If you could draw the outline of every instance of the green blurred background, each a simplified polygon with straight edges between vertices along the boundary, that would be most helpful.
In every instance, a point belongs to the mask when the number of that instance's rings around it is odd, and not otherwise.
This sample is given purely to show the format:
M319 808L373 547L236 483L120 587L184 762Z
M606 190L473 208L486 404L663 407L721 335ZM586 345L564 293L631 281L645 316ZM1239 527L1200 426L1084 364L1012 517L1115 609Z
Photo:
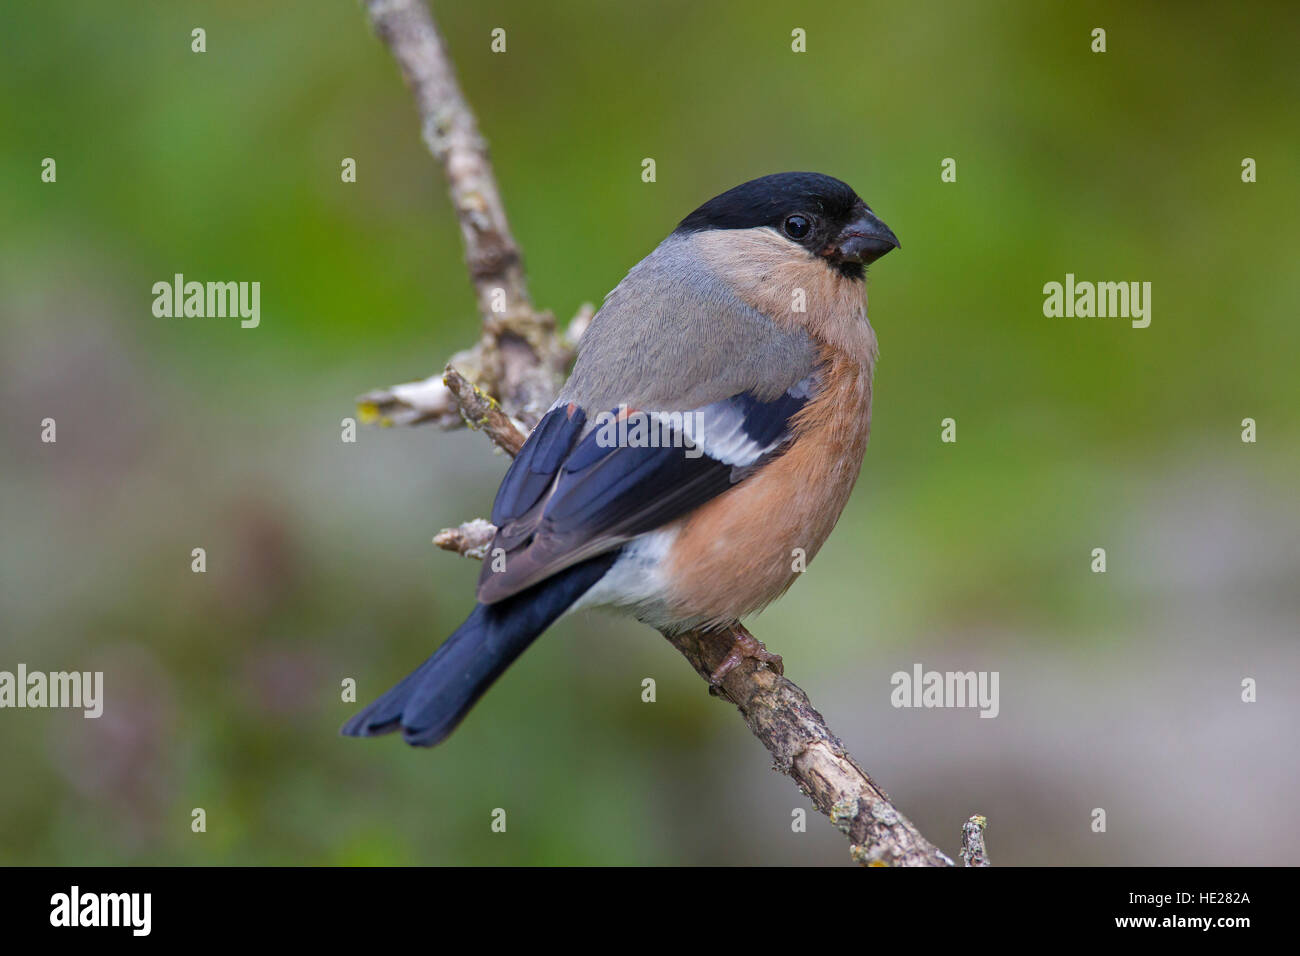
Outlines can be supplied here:
M696 204L749 177L790 169L821 170L849 181L902 238L903 249L872 268L870 313L881 343L873 434L855 499L806 579L752 625L907 814L951 854L969 813L987 814L994 863L1294 863L1300 848L1296 744L1300 697L1296 209L1300 207L1295 5L1233 10L1177 4L902 3L486 2L433 4L491 149L537 302L564 318L602 296ZM108 703L99 721L65 711L0 710L0 863L250 863L848 863L844 839L817 815L792 833L791 811L809 805L663 639L642 626L594 615L565 621L518 662L445 746L431 752L341 738L340 680L355 677L363 704L419 663L467 613L477 568L430 545L437 529L487 511L504 463L481 436L424 429L363 429L356 445L340 442L340 423L365 389L428 376L477 333L457 227L396 66L351 0L6 3L0 13L0 456L0 668L104 670ZM1001 714L891 708L889 675L913 666L1001 672ZM1080 279L1152 281L1152 322L1044 318L1042 286L1070 272ZM151 285L178 272L197 280L260 280L262 321L154 318ZM1108 573L1089 572L1091 548L1107 548ZM358 183L340 183L341 158L357 159ZM1242 678L1259 680L1259 702L1240 702ZM939 442L939 421L957 420L957 444ZM488 51L494 27L507 29L507 54ZM1108 53L1090 52L1092 28L1107 29ZM208 551L207 574L190 572L193 547ZM1245 416L1258 421L1258 444L1239 440ZM1242 157L1258 161L1258 183L1241 182ZM957 159L958 182L940 182L942 158ZM57 419L57 444L39 441L44 417ZM1092 808L1107 809L1107 833L1090 832ZM45 156L57 159L57 184L39 181ZM658 182L641 182L641 158L657 160ZM790 52L792 28L807 30L807 53ZM190 832L193 807L207 810L207 833ZM641 702L642 678L657 679L657 703ZM207 30L207 53L189 51L195 26ZM508 810L507 833L490 832L495 807Z

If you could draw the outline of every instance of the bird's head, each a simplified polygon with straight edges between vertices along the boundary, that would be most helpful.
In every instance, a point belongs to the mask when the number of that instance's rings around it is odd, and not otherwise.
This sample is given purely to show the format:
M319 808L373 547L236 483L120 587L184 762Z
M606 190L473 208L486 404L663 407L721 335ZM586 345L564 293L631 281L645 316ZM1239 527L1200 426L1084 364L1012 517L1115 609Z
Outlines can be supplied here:
M801 251L820 258L839 273L853 279L862 279L865 267L901 244L895 235L848 185L832 177L816 173L792 172L769 175L741 184L709 200L681 221L676 231L680 234L716 230L770 230Z

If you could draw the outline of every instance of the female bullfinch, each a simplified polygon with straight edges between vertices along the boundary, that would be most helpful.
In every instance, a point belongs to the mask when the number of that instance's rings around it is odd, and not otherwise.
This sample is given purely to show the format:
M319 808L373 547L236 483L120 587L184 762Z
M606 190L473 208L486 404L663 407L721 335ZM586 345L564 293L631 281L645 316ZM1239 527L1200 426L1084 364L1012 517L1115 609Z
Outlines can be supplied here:
M431 746L446 738L495 679L548 627L566 611L595 606L618 608L661 630L738 627L738 621L780 596L794 580L797 548L811 561L833 528L855 484L868 439L876 339L866 315L864 268L900 243L847 184L819 173L782 173L745 182L698 207L614 289L583 335L572 376L516 457L499 488L490 517L498 529L478 583L476 606L464 623L419 668L348 722L343 734L368 737L400 729L410 745ZM751 638L743 651L777 663Z

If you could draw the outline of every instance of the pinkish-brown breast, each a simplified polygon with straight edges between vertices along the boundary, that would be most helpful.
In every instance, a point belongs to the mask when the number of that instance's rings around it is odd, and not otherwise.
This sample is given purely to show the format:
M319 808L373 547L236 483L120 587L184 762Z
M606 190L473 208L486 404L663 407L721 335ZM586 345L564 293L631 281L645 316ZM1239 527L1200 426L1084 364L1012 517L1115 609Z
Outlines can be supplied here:
M667 576L673 592L669 607L678 618L702 618L720 624L756 611L783 593L798 575L800 552L805 565L811 561L829 535L849 497L859 473L869 433L874 336L866 356L825 348L824 390L795 417L795 438L788 450L749 479L693 512L678 524L679 534L668 556Z

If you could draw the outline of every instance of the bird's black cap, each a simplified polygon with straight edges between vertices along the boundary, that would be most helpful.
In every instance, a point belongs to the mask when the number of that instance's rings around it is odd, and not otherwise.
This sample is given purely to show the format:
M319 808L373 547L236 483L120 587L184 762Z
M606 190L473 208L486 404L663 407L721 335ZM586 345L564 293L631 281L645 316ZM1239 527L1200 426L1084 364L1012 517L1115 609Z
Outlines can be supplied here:
M897 238L847 183L820 173L790 172L764 176L737 186L707 201L679 223L676 233L771 227L825 260L845 275L861 278L864 266L899 245ZM805 221L791 225L790 217L800 217Z
M786 216L798 212L818 213L835 222L847 222L858 204L865 205L852 188L842 181L823 174L807 172L789 172L768 175L741 184L717 196L700 206L679 224L678 231L689 232L710 229L741 229L780 225Z

